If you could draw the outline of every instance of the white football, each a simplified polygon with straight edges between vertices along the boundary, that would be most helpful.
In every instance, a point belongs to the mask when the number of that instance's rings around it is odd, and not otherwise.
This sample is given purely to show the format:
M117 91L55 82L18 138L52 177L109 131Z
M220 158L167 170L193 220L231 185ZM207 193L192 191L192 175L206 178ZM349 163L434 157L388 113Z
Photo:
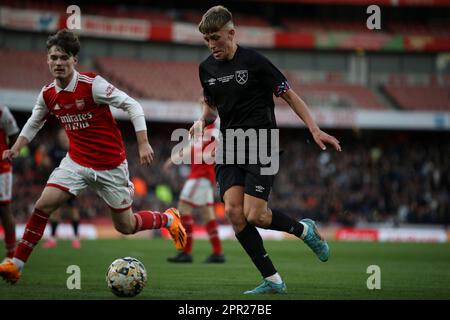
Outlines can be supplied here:
M110 289L116 296L123 297L133 297L140 293L146 285L147 281L147 274L144 264L137 259L132 257L123 257L112 262L107 271L106 278L107 284Z

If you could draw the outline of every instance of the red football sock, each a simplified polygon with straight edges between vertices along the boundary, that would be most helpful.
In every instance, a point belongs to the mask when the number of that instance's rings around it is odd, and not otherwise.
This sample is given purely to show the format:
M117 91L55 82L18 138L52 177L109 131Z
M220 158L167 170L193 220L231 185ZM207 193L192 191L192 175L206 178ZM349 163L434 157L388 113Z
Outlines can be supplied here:
M7 233L5 230L5 234L4 236L6 252L6 257L11 258L13 258L16 246L16 236L15 231L11 233Z
M193 216L191 215L185 215L181 216L181 222L185 229L187 238L186 240L186 244L183 250L184 253L189 254L192 252L193 240L193 227L194 223Z
M29 256L43 235L49 216L45 213L37 209L35 209L33 213L29 219L25 229L24 235L17 246L14 257L21 260L21 261L26 262Z
M206 229L208 233L209 237L209 239L213 248L213 254L217 255L222 254L222 248L220 239L218 235L218 224L216 220L215 219L210 221L206 224Z
M136 226L135 233L143 230L155 229L159 229L167 226L168 221L168 217L166 214L154 211L141 211L134 213L136 220Z

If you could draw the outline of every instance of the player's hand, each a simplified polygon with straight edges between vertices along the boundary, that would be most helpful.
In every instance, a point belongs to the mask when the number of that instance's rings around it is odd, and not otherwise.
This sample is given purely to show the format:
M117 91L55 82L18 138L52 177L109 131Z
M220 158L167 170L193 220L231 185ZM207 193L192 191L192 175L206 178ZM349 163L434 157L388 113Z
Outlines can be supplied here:
M8 149L3 151L2 158L3 160L10 161L10 162L14 159L18 157L19 153L18 151L15 151L11 149Z
M326 150L326 145L324 144L329 144L333 146L337 151L341 151L342 150L340 144L340 143L335 137L328 134L319 129L312 132L313 137L315 141L319 146L322 150Z
M205 120L198 120L194 122L189 131L189 135L192 140L193 137L194 141L200 141L202 140L197 140L202 138L203 132L205 125Z
M149 143L144 143L140 145L139 146L139 152L140 160L140 164L143 165L149 166L152 162L154 158L154 152L152 148Z

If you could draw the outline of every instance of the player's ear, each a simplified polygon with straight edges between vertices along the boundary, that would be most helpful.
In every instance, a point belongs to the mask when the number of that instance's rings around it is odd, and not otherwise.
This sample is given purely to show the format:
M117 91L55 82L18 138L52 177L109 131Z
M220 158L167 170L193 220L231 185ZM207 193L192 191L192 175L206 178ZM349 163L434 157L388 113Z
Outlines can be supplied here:
M229 35L231 39L235 36L235 29L234 28L230 28L232 29L228 30L228 35Z
M78 61L78 56L74 56L74 65L77 65Z

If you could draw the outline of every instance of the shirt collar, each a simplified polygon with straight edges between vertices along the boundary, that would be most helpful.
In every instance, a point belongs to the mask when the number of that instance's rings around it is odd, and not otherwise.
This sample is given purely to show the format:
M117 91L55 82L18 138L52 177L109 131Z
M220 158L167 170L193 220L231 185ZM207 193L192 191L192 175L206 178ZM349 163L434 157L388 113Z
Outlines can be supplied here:
M58 93L61 91L63 91L74 92L78 81L78 74L79 74L75 69L71 80L67 86L66 88L60 88L57 84L55 79L54 82L57 94Z

